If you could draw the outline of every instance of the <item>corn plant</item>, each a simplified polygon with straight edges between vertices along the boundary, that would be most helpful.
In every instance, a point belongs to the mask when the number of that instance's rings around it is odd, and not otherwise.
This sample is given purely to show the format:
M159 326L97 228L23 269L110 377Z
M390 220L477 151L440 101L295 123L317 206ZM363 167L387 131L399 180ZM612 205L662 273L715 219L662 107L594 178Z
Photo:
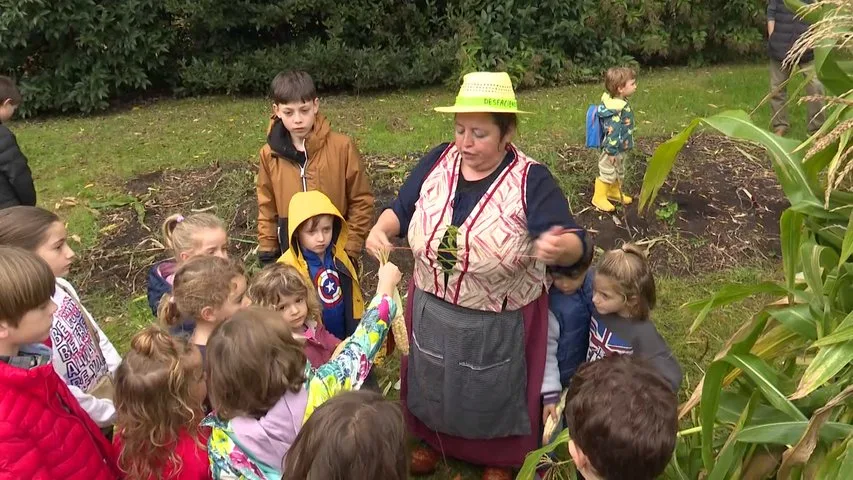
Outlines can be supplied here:
M853 478L853 298L853 196L848 187L853 166L853 65L848 42L853 38L853 0L824 0L807 7L796 1L785 2L813 25L792 50L788 65L797 65L801 52L814 47L815 59L810 75L817 75L826 88L827 121L820 130L805 141L780 137L754 124L745 111L731 111L693 121L684 131L658 147L647 168L640 200L641 209L652 204L684 145L699 126L710 127L728 137L764 146L790 206L780 218L783 282L725 286L712 297L686 306L698 313L690 333L700 326L711 310L761 294L775 299L748 318L707 367L704 378L678 413L688 427L680 433L675 454L664 475L668 479L846 479ZM532 453L518 478L530 478L536 465L541 463L546 449ZM564 435L554 443L568 440Z

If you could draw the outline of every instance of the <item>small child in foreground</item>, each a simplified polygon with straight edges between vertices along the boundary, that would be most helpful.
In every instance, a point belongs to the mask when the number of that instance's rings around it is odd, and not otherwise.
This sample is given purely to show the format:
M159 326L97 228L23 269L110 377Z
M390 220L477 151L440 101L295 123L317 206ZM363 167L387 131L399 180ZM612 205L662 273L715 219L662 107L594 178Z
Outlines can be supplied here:
M656 302L655 282L645 252L634 244L626 244L619 248L606 252L595 271L593 301L597 311L590 324L589 345L586 361L592 362L617 354L631 354L646 360L669 384L673 392L677 392L683 379L680 365L650 319L650 312Z
M639 358L622 355L615 355L580 366L572 380L565 415L570 435L569 452L578 470L586 480L653 480L661 475L672 457L675 446L678 425L677 414L677 399L668 382Z
M57 306L49 336L45 343L51 348L53 365L60 377L64 379L80 405L109 436L115 419L113 375L121 361L120 355L84 305L73 286L63 277L69 273L75 254L68 244L65 224L53 213L37 207L17 206L0 210L0 244L20 247L36 254L49 265L55 277L55 292L52 299Z
M129 479L209 480L211 476L207 454L208 429L199 426L204 417L203 404L206 393L201 354L185 337L174 337L161 327L152 325L136 334L131 341L130 349L116 373L116 389L115 400L117 412L116 434L114 443L119 453L119 466Z
M590 321L594 313L593 298L593 273L590 268L594 254L594 245L588 237L584 243L584 251L579 261L570 267L548 266L547 270L553 281L549 294L549 329L547 355L542 389L543 409L543 424L547 423L548 416L557 420L557 406L561 390L568 387L575 371L586 359L589 342Z
M173 293L163 296L158 314L160 320L166 327L173 328L180 324L190 325L190 342L198 347L204 359L208 341L214 329L224 321L230 318L239 310L249 305L249 300L246 296L247 282L242 266L235 262L214 256L203 256L190 259L176 270Z
M288 462L283 467L283 480L327 479L332 480L363 479L408 480L408 465L407 434L399 404L385 399L381 394L369 391L343 392L320 406L304 425L288 454Z
M247 292L252 304L280 312L283 321L288 324L295 334L301 335L305 342L305 354L313 368L327 363L340 343L339 339L327 331L322 323L320 306L314 291L300 272L292 266L277 263L266 267L255 276Z
M26 156L21 152L15 136L5 124L10 120L23 100L20 92L12 79L5 76L0 76L0 209L19 205L36 206L36 193L30 168Z
M198 256L208 255L228 259L227 247L228 243L228 238L225 226L221 219L210 213L196 213L185 217L180 214L173 214L164 221L162 227L162 234L164 245L168 251L172 253L172 258L153 265L149 271L148 278L147 297L152 313L156 317L159 304L163 294L171 293L176 269L189 259Z
M377 294L353 335L346 339L340 352L332 361L313 370L306 360L303 344L276 312L258 307L251 307L238 313L220 325L209 339L207 365L208 391L215 415L206 419L204 424L213 427L208 447L214 478L279 479L285 456L305 422L321 404L341 392L360 388L388 331L390 321L396 313L396 306L391 296L400 280L400 273L396 266L389 263L380 268Z
M41 343L48 337L53 321L53 314L57 307L51 298L55 288L53 273L45 261L24 249L3 246L0 252L0 479L15 479L115 480L121 476L116 466L112 447L51 365L51 351Z
M606 92L602 95L597 114L601 122L604 135L599 163L599 175L596 179L592 204L601 211L610 212L616 210L610 200L629 205L633 199L624 193L622 187L625 171L624 163L628 153L634 146L633 135L635 124L633 111L627 101L636 90L636 72L629 67L609 68L605 75L605 84Z

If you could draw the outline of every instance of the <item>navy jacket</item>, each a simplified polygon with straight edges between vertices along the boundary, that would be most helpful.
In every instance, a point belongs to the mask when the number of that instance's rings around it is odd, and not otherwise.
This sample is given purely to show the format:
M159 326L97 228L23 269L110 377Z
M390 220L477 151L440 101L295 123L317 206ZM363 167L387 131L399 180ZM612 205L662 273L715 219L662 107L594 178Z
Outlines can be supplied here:
M15 135L4 125L0 124L0 208L22 205L35 206L36 202L36 192L27 159L21 151L17 143Z
M549 295L549 308L556 318L560 326L560 331L557 354L561 383L564 388L568 387L571 379L579 365L585 361L588 347L590 322L595 310L592 302L594 270L590 269L587 273L583 284L573 295L567 295L552 286Z
M768 46L769 54L772 59L781 62L783 61L794 44L808 29L808 24L794 15L785 5L783 0L768 0L767 17L768 21L775 21L774 33L769 37ZM810 62L814 59L814 52L810 50L802 56L800 63L803 64ZM806 4L812 3L812 0L801 0Z

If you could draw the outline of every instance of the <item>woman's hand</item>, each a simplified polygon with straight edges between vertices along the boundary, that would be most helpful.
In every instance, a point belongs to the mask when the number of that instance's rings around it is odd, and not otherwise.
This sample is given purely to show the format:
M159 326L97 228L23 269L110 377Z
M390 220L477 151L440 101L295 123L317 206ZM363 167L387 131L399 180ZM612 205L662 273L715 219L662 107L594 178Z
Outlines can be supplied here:
M377 287L377 294L386 295L391 296L399 283L401 281L402 275L398 267L392 263L389 262L380 267L378 273L379 279Z
M379 260L381 252L390 251L393 247L393 246L389 239L387 234L376 224L370 231L366 241L366 248L371 255Z
M541 261L549 265L571 265L579 259L583 248L583 244L578 236L571 231L559 226L554 226L539 236L534 243L534 255Z

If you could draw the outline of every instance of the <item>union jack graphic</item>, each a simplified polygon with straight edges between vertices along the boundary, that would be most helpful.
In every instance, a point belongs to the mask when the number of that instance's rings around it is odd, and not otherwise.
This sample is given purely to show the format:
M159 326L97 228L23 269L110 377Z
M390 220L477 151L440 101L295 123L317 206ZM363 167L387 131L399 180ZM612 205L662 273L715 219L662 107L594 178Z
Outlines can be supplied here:
M590 327L589 346L587 354L587 362L595 361L605 357L617 354L633 354L633 349L631 345L616 335L603 323L592 317Z

